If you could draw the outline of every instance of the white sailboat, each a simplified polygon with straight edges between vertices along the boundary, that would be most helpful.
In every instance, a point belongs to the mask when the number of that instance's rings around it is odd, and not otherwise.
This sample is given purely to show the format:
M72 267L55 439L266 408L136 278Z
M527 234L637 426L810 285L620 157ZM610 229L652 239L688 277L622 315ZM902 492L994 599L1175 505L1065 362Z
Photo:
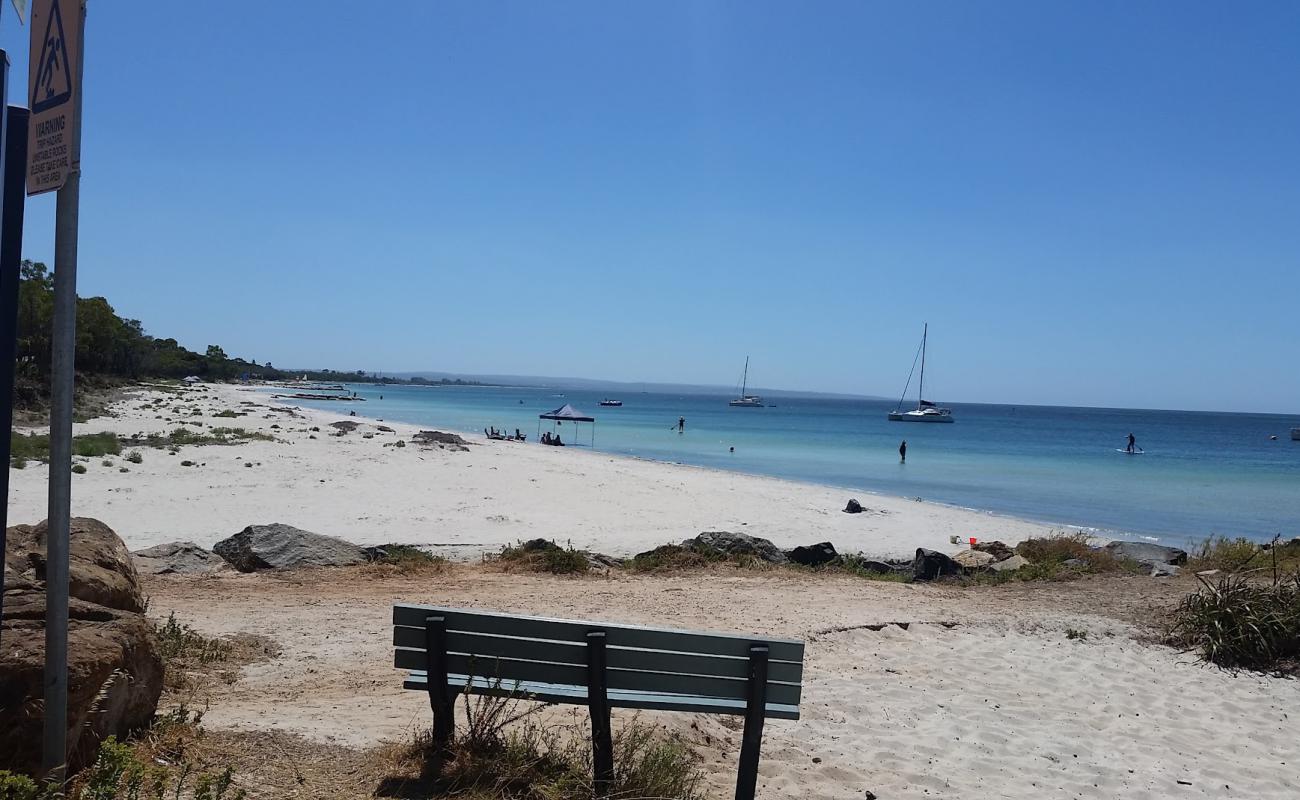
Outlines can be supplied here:
M742 385L740 397L729 401L729 406L734 407L765 407L761 397L747 394L747 373L749 357L747 355L742 380Z
M907 386L905 385L904 394L895 410L889 413L888 420L893 421L923 422L932 423L950 423L955 422L950 409L942 408L931 402L923 399L924 379L926 350L928 335L928 322L923 327L923 335L920 352L921 372L918 393L917 408L906 411L901 410L911 378L910 372Z

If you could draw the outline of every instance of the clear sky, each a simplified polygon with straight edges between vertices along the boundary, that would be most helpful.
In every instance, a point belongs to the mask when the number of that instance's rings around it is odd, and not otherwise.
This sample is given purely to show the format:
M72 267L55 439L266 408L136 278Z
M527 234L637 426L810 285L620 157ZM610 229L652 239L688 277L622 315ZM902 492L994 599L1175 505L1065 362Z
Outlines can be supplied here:
M752 383L765 387L894 395L903 387L924 320L930 322L933 399L1300 412L1300 3L1082 2L426 2L200 3L91 0L87 28L80 285L161 336L285 366L508 373L731 384L750 354ZM53 195L29 202L25 255L52 261ZM28 37L5 2L0 39L14 63L10 86L25 94Z

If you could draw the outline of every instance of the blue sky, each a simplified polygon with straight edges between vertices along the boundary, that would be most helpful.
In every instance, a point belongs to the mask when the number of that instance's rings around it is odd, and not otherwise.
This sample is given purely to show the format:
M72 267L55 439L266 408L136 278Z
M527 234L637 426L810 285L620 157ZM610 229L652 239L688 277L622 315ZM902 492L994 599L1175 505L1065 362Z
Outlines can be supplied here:
M906 378L923 320L930 322L934 399L1300 412L1300 4L1290 2L562 3L179 3L91 1L87 27L80 292L104 295L155 334L287 366L568 375L628 380L731 383L748 353L758 386L896 395ZM25 254L48 262L53 252L53 196L29 203ZM0 39L14 63L10 86L26 86L27 35L5 3Z

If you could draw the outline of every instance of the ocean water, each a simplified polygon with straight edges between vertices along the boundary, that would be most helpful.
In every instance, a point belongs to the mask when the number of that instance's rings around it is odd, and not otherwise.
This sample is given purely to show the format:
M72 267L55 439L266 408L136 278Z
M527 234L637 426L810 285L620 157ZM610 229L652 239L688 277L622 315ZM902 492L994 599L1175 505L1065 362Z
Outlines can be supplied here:
M538 414L568 403L595 418L595 450L784 478L846 488L893 494L1111 533L1130 534L1180 546L1211 534L1267 539L1300 535L1300 442L1290 441L1289 431L1300 419L1279 415L964 404L953 405L954 425L888 422L892 401L778 397L766 408L730 408L727 396L638 392L621 395L622 408L599 407L603 394L580 390L497 387L348 386L367 402L354 404L300 401L304 405L438 428L481 432L487 426L527 433L530 444L539 436ZM558 427L564 442L591 446L591 425L566 423ZM1119 452L1131 431L1145 454L1131 456ZM907 464L899 464L898 445L908 441ZM686 417L685 433L675 430L678 417Z

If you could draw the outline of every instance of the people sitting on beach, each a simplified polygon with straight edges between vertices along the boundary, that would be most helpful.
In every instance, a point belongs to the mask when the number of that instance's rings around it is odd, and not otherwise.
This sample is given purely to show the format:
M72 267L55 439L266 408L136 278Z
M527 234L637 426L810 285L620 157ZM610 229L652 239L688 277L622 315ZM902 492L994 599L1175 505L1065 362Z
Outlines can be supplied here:
M541 437L540 442L545 445L549 445L551 442L551 436L550 432L544 432Z
M551 438L550 444L556 446L565 446L561 439L558 433Z

